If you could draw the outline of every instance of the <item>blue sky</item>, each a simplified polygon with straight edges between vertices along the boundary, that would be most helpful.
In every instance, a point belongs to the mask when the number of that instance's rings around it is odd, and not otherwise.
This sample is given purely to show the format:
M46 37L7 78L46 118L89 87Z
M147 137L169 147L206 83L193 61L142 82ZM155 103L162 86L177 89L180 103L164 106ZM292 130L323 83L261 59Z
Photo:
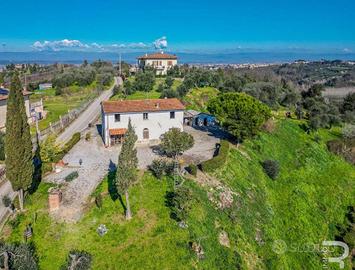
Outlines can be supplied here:
M156 44L160 48L178 51L229 50L249 48L262 49L302 49L355 51L355 23L354 16L355 0L296 0L242 0L221 0L217 1L203 0L146 1L142 0L129 1L111 0L31 0L0 0L1 20L0 43L0 51L55 50L119 50L154 49L153 42L160 38Z

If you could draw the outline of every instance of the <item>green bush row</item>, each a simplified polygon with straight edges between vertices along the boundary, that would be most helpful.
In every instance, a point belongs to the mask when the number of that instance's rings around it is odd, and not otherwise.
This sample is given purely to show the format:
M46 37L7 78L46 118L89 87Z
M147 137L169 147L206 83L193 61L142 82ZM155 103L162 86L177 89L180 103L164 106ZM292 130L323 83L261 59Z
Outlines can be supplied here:
M63 156L69 152L74 146L75 144L79 142L81 138L81 134L78 132L76 133L74 133L72 137L64 146L63 151L62 149Z
M77 171L73 171L75 172L72 172L65 177L65 181L68 182L70 182L75 179L78 178L79 175Z
M218 155L209 160L202 162L200 165L201 170L205 172L211 172L223 166L226 161L229 151L229 145L228 141L222 140L221 139L220 147L218 153Z

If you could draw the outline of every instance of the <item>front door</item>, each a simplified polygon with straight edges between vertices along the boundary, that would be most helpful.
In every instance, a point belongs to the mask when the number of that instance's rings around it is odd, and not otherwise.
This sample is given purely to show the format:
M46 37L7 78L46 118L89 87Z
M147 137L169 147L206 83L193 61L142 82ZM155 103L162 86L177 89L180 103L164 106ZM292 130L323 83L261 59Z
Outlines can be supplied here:
M148 138L149 140L149 131L146 127L143 131L143 139L147 140Z

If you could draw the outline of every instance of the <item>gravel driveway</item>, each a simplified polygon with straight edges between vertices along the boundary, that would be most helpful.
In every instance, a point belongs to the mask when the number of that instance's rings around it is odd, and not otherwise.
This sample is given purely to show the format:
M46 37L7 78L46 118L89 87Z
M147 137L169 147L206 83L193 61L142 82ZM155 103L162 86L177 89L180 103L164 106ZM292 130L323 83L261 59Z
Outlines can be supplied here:
M64 162L68 164L60 173L52 173L45 178L45 182L60 184L65 184L62 189L63 195L63 201L60 209L54 212L53 216L60 220L71 222L75 222L79 220L82 214L82 210L89 197L102 180L107 174L114 167L117 162L120 149L120 146L105 148L101 138L96 128L91 128L91 141L86 141L83 139L76 144L64 158ZM195 146L184 154L183 159L188 163L192 162L197 163L212 158L215 147L215 144L220 140L207 131L199 131L187 126L185 130L194 136L195 142ZM137 153L140 169L146 169L158 155L154 153L149 145L137 145ZM64 178L73 171L78 171L79 177L66 184ZM78 164L80 159L83 161L82 165Z

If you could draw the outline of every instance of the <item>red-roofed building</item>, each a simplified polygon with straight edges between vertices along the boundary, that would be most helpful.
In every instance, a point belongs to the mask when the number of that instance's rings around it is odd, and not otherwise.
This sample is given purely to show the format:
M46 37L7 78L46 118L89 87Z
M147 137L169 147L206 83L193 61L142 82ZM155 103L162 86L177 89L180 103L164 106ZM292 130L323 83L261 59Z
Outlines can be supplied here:
M177 65L177 56L175 55L167 54L163 52L159 52L161 53L147 54L146 54L137 58L138 60L138 65L141 70L144 70L147 66L152 67L156 70L156 74L159 75L166 75L168 70L174 66Z
M173 128L178 128L183 130L183 120L185 107L177 98L172 98L170 99L157 99L135 100L107 101L102 102L102 135L106 146L114 145L123 141L125 133L127 129L129 120L130 118L139 142L159 141L161 135Z

